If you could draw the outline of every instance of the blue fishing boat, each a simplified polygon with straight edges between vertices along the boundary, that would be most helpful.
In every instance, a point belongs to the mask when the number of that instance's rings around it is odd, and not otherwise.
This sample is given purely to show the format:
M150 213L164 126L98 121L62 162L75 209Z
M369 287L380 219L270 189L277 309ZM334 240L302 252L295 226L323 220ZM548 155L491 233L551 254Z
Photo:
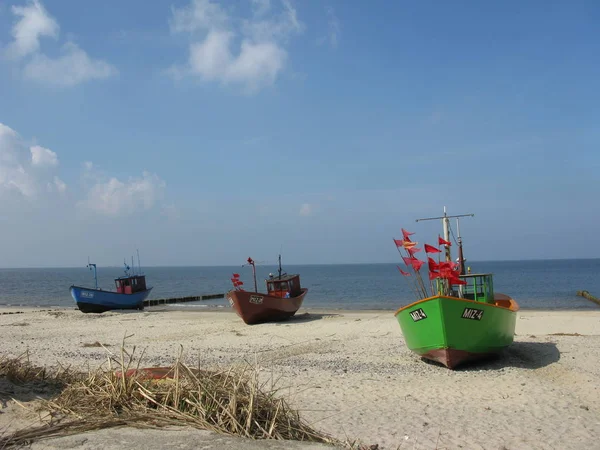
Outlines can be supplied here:
M107 291L98 288L96 264L88 263L87 267L94 272L95 288L90 288L72 285L70 288L71 295L75 301L79 309L85 313L101 313L111 310L130 310L128 309L141 310L144 308L144 300L148 297L153 287L146 288L145 275L130 273L130 267L125 264L125 276L119 277L115 279L116 291Z

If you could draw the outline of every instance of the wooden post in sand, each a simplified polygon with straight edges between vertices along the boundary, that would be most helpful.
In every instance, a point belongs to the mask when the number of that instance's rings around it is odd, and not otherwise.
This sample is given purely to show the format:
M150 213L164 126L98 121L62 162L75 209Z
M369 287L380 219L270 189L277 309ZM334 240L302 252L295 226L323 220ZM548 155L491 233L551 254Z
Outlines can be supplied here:
M588 291L584 290L582 291L577 291L577 296L580 296L585 298L599 305L600 305L600 299L597 298L590 294Z

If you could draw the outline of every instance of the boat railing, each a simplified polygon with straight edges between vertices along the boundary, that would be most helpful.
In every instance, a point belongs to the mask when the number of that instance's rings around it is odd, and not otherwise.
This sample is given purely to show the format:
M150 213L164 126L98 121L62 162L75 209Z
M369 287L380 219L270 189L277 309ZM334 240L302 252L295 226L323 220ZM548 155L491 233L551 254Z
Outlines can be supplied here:
M466 274L460 276L461 279L467 282L467 284L457 286L456 292L459 298L487 303L494 303L493 277L492 274Z

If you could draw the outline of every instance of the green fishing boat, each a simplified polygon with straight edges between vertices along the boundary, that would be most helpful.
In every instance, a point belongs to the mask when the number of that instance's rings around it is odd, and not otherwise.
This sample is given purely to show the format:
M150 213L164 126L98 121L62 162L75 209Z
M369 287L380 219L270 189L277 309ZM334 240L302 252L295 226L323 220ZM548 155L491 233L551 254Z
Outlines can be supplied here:
M518 304L509 296L494 292L492 273L470 273L470 267L466 272L458 223L458 218L473 215L448 216L444 207L444 216L419 220L442 219L445 239L438 236L438 247L425 244L425 253L438 254L438 262L429 256L427 266L429 270L427 283L422 277L420 269L426 264L414 256L420 250L409 236L413 234L403 229L403 240L393 239L400 252L405 251L404 261L409 271L399 270L411 283L418 300L397 310L395 315L400 325L407 347L424 358L438 362L451 369L467 361L483 358L499 352L513 342ZM452 263L449 220L452 216L457 218L458 244L458 258L456 263ZM445 261L439 261L439 257L443 252Z

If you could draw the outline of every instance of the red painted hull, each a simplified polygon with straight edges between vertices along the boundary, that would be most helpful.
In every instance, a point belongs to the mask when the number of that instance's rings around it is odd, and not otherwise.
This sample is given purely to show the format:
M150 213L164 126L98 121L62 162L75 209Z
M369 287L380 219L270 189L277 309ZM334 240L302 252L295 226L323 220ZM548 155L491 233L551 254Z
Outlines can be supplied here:
M489 358L490 356L494 355L495 352L477 353L461 350L447 348L445 349L439 349L431 350L419 356L439 363L450 369L454 369L457 366L466 362Z
M301 306L307 292L307 288L302 288L300 295L290 298L273 297L266 294L254 292L232 290L227 293L226 297L235 311L243 320L247 325L284 320L293 316Z

